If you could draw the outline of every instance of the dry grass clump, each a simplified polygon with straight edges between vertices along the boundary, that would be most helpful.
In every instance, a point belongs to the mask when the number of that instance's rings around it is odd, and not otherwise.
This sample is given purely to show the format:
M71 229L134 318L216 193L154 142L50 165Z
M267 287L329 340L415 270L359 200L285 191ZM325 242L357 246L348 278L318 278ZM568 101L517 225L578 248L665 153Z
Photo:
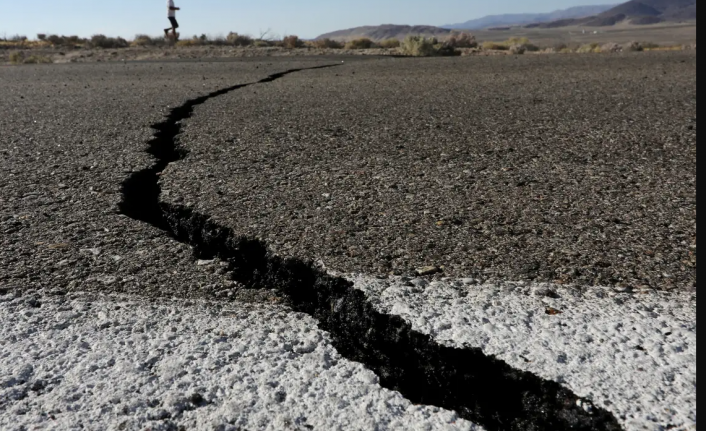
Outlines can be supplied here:
M628 51L639 52L644 50L643 45L639 42L633 41L623 46L623 51Z
M23 63L26 64L49 64L54 62L51 58L44 56L36 55L32 55L24 59Z
M618 44L616 43L610 42L605 44L600 47L600 52L611 52L613 53L622 51L622 47Z
M497 50L504 51L509 50L516 54L521 54L525 52L536 52L540 50L538 46L531 43L527 37L513 37L502 42L484 41L481 46L483 50Z
M243 47L248 46L252 46L254 42L252 37L246 35L242 35L235 32L230 32L226 38L227 43L235 46L239 46Z
M75 48L90 44L88 40L74 35L68 36L60 36L54 34L47 36L45 40L55 47L61 46L62 47Z
M89 42L89 46L93 48L115 49L116 48L124 48L129 46L129 43L124 39L120 37L115 38L109 37L101 34L97 34L92 36Z
M516 44L515 45L511 45L508 50L512 54L517 55L521 55L525 53L526 52L526 48L524 45Z
M340 49L344 47L343 43L337 41L329 38L320 39L314 40L307 42L307 45L313 48L324 49Z
M37 55L32 55L26 58L24 53L20 51L10 53L9 59L12 64L44 64L53 63L52 59L48 57Z
M134 38L130 45L131 46L145 47L150 46L160 46L164 44L164 38L151 37L151 36L143 34L137 34Z
M643 46L644 51L670 51L683 50L687 50L691 48L689 45L669 45L661 46L663 45L659 45L657 46L648 48Z
M368 38L360 38L348 41L345 45L345 49L369 49L375 47L375 42Z
M446 39L445 44L452 48L474 48L478 46L475 36L467 32L452 32L450 36Z
M303 41L297 36L295 35L288 35L290 36L285 36L282 40L282 45L284 48L291 49L303 47L304 45Z
M599 44L597 43L592 43L588 44L585 44L580 46L575 52L580 53L597 53L601 52L601 48Z
M190 39L181 40L177 41L175 45L178 47L192 47L201 46L205 44L205 41L201 40L199 37L195 36Z
M427 38L423 36L418 36L408 35L402 42L400 48L403 55L416 56L420 57L437 55L437 48L434 46L439 42L434 38Z
M24 58L24 54L21 52L11 52L9 56L9 61L13 64L20 64L23 62Z
M401 44L400 40L395 38L389 38L378 42L378 45L382 48L390 49L399 48Z
M505 43L501 42L484 41L481 45L482 49L485 50L507 50L510 48Z

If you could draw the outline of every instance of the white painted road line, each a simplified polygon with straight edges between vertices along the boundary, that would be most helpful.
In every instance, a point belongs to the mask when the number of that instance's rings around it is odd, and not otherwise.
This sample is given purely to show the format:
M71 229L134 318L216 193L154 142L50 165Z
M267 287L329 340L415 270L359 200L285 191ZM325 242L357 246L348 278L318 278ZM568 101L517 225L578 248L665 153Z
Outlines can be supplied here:
M442 344L458 347L481 347L485 354L494 355L514 367L563 384L577 395L589 399L613 413L627 430L695 429L696 415L696 293L620 293L610 288L593 287L580 289L542 284L506 283L476 286L471 279L429 283L422 279L401 279L381 280L359 275L348 275L356 288L363 290L378 311L400 316L412 324L415 330L428 334Z
M154 305L127 298L109 298L72 294L71 298L42 296L38 298L26 293L17 298L11 293L0 297L0 319L3 323L0 343L0 430L49 429L174 429L183 425L186 429L319 430L477 430L481 428L457 417L456 413L434 407L413 405L398 393L379 387L377 376L361 364L343 359L330 344L327 333L319 330L314 318L276 306L169 301Z

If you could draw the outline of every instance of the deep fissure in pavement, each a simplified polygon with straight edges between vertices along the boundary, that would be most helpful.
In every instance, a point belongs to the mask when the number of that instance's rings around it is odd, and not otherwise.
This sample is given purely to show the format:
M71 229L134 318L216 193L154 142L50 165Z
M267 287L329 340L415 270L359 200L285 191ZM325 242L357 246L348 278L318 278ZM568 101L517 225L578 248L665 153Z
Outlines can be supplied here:
M284 296L293 310L308 314L317 320L321 329L330 333L333 345L343 357L363 364L379 376L381 386L398 392L415 404L432 405L455 411L462 417L492 430L621 430L620 425L612 414L591 404L555 382L542 379L534 374L513 368L505 362L485 354L478 348L460 349L439 344L428 335L416 331L400 317L379 313L349 281L326 273L311 262L277 256L268 250L266 244L258 240L235 235L230 228L215 223L209 216L178 205L160 204L158 176L170 162L184 158L187 153L177 147L175 140L181 129L180 122L191 116L194 107L212 98L249 85L273 81L293 72L333 66L319 66L306 69L295 69L272 75L255 83L232 86L189 101L173 109L164 121L152 126L156 131L147 151L157 159L154 165L142 171L134 173L123 183L123 200L120 205L120 211L131 218L149 223L167 232L177 240L192 245L196 256L203 258L218 258L227 262L235 280L251 288L274 288Z

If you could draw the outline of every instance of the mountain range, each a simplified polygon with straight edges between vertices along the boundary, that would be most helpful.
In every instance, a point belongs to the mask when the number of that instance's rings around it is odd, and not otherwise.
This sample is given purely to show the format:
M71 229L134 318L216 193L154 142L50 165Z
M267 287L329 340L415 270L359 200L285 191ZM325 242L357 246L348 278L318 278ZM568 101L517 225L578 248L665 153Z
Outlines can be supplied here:
M450 34L451 30L449 29L431 26L417 25L414 26L406 25L385 24L377 26L364 26L331 32L320 35L315 39L325 39L325 38L343 41L364 37L377 41L395 38L402 39L410 34L417 35L422 35L426 37L442 37Z
M461 23L446 25L442 26L443 28L456 29L464 29L473 30L505 26L514 26L534 23L547 22L565 19L571 19L582 18L599 14L615 7L615 3L610 5L578 6L546 13L523 13L513 14L491 15Z
M529 28L536 27L544 28L561 27L570 25L579 26L611 26L622 22L635 25L655 24L661 22L679 22L696 20L696 0L630 0L593 16L582 18L571 18L545 22L528 24L523 27Z
M611 26L620 23L639 25L653 24L663 22L696 21L696 0L630 0L617 5L579 6L547 13L538 13L493 15L456 24L439 27L423 25L400 25L388 24L376 26L363 26L321 34L317 39L328 38L343 41L364 37L377 41L393 38L401 39L410 34L415 35L432 36L441 38L450 34L452 30L476 30L488 28L513 27L521 26L527 28L552 28L570 26L586 26L590 27Z

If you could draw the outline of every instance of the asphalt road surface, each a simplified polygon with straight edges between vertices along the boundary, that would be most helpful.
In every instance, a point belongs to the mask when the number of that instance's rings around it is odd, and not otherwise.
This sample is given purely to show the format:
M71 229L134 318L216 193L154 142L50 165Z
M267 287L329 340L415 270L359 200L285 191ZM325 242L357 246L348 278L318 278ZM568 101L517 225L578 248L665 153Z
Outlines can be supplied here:
M309 58L208 63L183 62L26 66L0 69L0 269L0 344L0 425L11 430L36 427L142 429L465 429L695 429L695 241L696 55L679 52L608 55L475 57L451 59Z

